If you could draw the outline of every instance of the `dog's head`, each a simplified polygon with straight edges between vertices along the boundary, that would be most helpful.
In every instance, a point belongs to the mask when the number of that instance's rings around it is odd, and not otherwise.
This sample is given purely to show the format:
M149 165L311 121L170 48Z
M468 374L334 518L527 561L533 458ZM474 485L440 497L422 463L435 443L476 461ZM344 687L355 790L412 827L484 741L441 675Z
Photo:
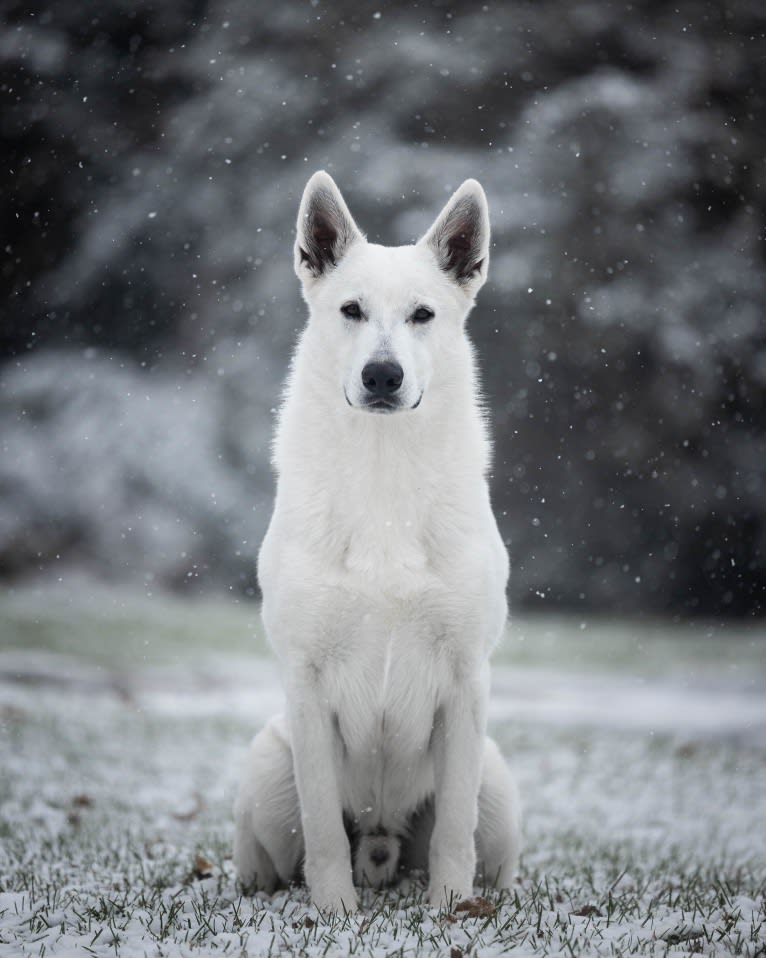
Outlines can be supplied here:
M477 181L467 179L453 195L426 234L414 246L386 247L369 243L357 227L335 183L326 172L316 172L307 183L300 206L295 247L295 268L311 311L310 322L327 343L324 361L338 388L339 398L355 409L378 413L418 409L429 389L449 385L450 363L440 361L454 354L457 342L463 341L463 324L477 293L486 280L489 252L489 221L485 194Z

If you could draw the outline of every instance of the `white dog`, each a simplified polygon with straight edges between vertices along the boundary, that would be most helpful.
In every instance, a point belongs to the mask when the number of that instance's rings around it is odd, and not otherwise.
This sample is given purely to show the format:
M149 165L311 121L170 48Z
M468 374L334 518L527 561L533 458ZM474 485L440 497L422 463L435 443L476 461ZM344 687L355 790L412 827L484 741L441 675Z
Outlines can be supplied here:
M430 901L436 906L472 892L475 875L506 888L514 877L519 847L519 808L512 780L494 742L485 736L490 652L502 634L506 618L507 556L491 510L486 479L490 451L465 319L487 274L489 239L487 203L481 185L469 179L457 190L426 235L414 246L388 248L365 241L330 175L318 171L306 185L297 225L295 264L311 314L294 356L273 450L278 482L274 512L258 558L265 628L279 658L287 688L287 716L274 719L253 741L236 805L235 863L242 883L270 891L304 875L314 903L321 908L353 910L358 905L354 884L385 885L403 868L428 868Z

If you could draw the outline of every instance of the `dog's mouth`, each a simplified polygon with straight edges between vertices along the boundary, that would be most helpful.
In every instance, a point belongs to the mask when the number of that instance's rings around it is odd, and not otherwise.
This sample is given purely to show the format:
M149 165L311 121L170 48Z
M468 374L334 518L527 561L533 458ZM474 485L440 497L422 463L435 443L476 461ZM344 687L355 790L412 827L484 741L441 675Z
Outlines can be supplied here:
M363 403L360 407L365 410L376 413L388 413L397 411L403 408L399 402L391 402L384 400L378 399Z
M418 408L423 397L422 392L413 405L408 406L397 400L389 400L378 397L369 399L357 404L353 404L344 390L345 399L350 407L375 414L388 414L403 411L412 411Z

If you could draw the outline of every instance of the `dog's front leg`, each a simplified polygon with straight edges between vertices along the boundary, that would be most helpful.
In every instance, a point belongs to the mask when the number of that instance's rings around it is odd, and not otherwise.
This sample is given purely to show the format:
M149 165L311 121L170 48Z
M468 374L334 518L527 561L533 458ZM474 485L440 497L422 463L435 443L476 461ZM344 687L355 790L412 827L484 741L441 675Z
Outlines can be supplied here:
M305 846L305 877L314 903L321 909L354 911L358 905L353 884L350 845L344 826L338 779L338 750L332 714L326 702L322 700L317 684L305 678L291 681L288 695L290 724L296 782L300 803Z
M435 779L435 818L429 853L429 900L436 907L472 894L476 864L475 833L478 822L478 798L480 783L483 735L485 726L483 698L480 690L469 681L456 686L450 696L439 708L435 717L433 740Z

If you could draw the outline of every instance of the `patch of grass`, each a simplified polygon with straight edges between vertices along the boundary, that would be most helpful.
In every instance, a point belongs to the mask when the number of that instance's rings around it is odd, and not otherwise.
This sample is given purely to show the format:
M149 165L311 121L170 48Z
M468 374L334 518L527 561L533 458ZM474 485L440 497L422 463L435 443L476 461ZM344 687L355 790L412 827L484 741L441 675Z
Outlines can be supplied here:
M89 583L76 591L46 585L7 591L0 601L0 631L5 649L49 651L77 657L97 666L141 667L147 664L172 663L181 657L188 662L195 656L220 649L224 654L266 654L267 644L261 623L259 605L253 601L189 598L118 591Z
M231 864L231 806L247 741L272 708L273 688L255 684L252 696L234 700L252 679L242 666L249 660L253 681L267 669L249 628L255 611L141 599L114 615L114 600L75 606L18 598L0 605L0 627L10 627L11 667L0 674L0 958L65 954L107 956L270 955L443 956L548 955L766 955L766 847L761 810L766 788L766 750L753 734L745 739L650 733L647 729L504 720L492 729L518 776L526 806L526 847L518 884L507 894L477 887L488 906L433 912L424 901L424 881L417 876L385 894L363 889L357 915L318 914L302 886L270 896L242 894ZM656 639L674 662L696 668L699 643L671 629ZM588 647L576 621L570 629L574 647L546 664L578 668L586 653L598 660L606 633ZM632 643L629 626L613 627L611 640ZM622 672L636 659L630 649L614 655ZM22 653L34 653L34 668L27 671ZM131 683L114 681L129 668ZM555 641L565 650L566 630Z
M654 619L615 620L584 616L580 618L541 615L512 618L506 639L497 651L497 661L542 668L556 667L582 671L610 672L619 671L646 677L679 676L724 676L745 681L755 676L762 684L766 677L766 657L764 651L766 628L761 621L737 623L688 621L674 624Z
M599 886L539 873L525 874L510 894L483 890L490 905L479 917L455 907L434 913L424 902L422 885L385 893L363 892L361 912L353 915L315 912L302 887L267 898L240 895L225 857L212 876L202 880L183 879L189 864L178 849L166 855L160 869L147 874L139 848L126 846L127 858L119 858L122 874L119 882L106 879L116 860L110 855L100 866L88 858L78 862L92 869L91 888L75 887L56 869L43 881L29 870L17 872L15 895L4 894L0 912L2 953L37 953L44 942L48 953L76 944L93 955L119 954L122 945L139 943L149 953L163 954L161 946L171 944L202 953L286 954L311 957L330 953L366 956L428 953L473 955L505 953L517 949L536 954L664 955L673 947L706 954L755 956L763 953L766 918L762 907L751 909L747 903L763 893L763 877L752 870L686 866L680 858L646 870L628 858L628 867ZM73 850L65 844L57 854Z

